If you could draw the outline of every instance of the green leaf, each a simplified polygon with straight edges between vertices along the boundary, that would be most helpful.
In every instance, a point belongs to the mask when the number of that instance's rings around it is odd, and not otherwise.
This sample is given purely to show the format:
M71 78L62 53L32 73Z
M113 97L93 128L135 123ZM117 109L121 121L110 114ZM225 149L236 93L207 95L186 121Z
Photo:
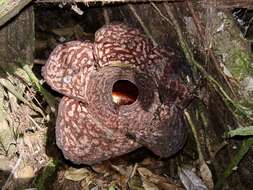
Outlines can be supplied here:
M234 130L229 131L228 134L229 137L240 136L252 136L253 134L253 126L247 126L249 127L244 127L238 128Z
M108 190L116 190L114 186L111 186L111 188L110 186Z
M79 181L80 181L88 177L89 177L90 173L90 171L86 168L71 168L73 167L70 168L65 172L64 177L69 180L78 182Z
M227 167L224 172L222 178L221 176L216 184L214 189L221 189L221 188L223 184L225 179L230 176L233 172L234 171L237 169L240 162L244 157L250 148L252 147L253 143L253 137L249 138L248 138L243 141L240 148L233 158L232 159Z

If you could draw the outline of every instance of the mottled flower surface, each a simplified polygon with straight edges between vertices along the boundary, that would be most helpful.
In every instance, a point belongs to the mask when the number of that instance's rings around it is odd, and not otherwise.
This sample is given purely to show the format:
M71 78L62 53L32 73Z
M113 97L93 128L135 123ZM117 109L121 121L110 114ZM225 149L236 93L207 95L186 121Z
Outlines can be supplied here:
M181 149L185 142L186 136L186 130L181 107L189 97L189 91L180 81L176 71L177 65L177 58L173 51L154 47L147 37L138 30L125 24L113 23L104 26L96 32L94 42L86 41L73 41L57 46L53 51L43 69L43 75L47 83L55 90L64 95L59 106L56 124L56 142L66 158L77 164L92 164L130 152L142 146L146 147L161 157L171 156Z

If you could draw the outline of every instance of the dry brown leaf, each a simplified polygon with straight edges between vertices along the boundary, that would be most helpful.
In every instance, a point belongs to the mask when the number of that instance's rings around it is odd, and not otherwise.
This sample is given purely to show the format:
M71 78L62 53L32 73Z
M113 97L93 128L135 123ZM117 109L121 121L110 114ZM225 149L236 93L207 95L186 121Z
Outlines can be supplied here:
M159 189L155 184L145 180L143 180L143 186L145 190L159 190Z
M136 175L132 177L128 182L128 186L130 190L142 190L144 189L142 185L142 181L139 175Z
M201 177L205 183L207 185L208 189L212 190L214 188L213 177L212 179L212 174L208 166L205 162L203 162L200 167L200 173Z
M65 179L67 179L73 181L80 181L88 177L89 177L90 173L90 171L89 170L85 168L79 168L81 169L71 168L73 167L70 168L66 171L64 175Z
M94 170L96 173L103 174L109 173L111 169L108 163L106 162L101 162L103 163L95 164L91 166L92 170Z
M146 180L147 181L154 184L155 185L160 189L173 190L183 190L183 188L179 185L171 182L166 178L165 177L154 174L149 170L146 168L141 167L137 169L142 178L143 182L143 187L144 185L144 181L146 184Z
M17 173L15 177L19 179L30 179L34 177L35 175L35 174L34 170L32 166L27 165L27 166L24 167L17 171Z
M206 186L200 178L194 173L192 169L181 167L183 168L179 168L179 175L180 179L184 186L187 190L207 190L207 188Z
M0 122L0 146L0 153L7 156L11 156L11 154L13 154L15 150L15 146L12 144L15 143L15 136L13 130L13 128L8 124L7 120L2 120L2 122Z
M1 157L0 160L0 171L11 171L13 166L13 164L9 159L5 157Z
M98 186L94 184L95 179L95 175L93 173L92 175L88 175L86 178L81 181L81 185L83 189L90 189L90 185L91 186L97 187Z
M137 169L139 173L143 178L147 179L152 182L155 183L168 182L168 180L164 177L154 174L149 170L146 168L141 167Z
M126 177L130 176L133 169L133 166L128 166L128 167L121 165L115 165L111 164L111 167L115 170L120 174Z
M149 158L144 158L146 159L142 160L140 164L143 165L147 165L145 166L151 165L155 162L152 158L148 157Z

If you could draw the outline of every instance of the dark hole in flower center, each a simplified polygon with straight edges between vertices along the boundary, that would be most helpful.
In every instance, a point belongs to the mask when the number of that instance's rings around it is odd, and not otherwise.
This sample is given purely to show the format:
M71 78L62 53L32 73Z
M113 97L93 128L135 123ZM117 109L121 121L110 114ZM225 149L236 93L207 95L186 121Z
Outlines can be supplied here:
M119 80L114 83L112 93L113 102L119 105L129 105L135 102L137 98L139 93L137 88L136 85L131 82L127 80Z

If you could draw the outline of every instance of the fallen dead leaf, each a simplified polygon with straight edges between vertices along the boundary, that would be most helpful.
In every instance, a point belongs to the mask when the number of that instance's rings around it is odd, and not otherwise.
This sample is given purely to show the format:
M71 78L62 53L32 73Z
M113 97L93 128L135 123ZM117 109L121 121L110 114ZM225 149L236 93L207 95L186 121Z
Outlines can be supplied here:
M91 166L92 170L99 174L104 174L104 175L110 172L111 170L110 165L106 162L101 162L103 163L95 164Z
M170 181L165 177L154 174L149 170L146 168L141 167L137 169L141 177L143 182L143 187L146 189L147 187L149 188L153 188L158 187L158 189L171 190L183 190L183 186L182 188L179 184L174 183ZM146 188L144 186L145 185L147 185ZM152 182L153 186L151 184ZM150 183L147 183L148 182Z
M136 175L132 177L128 182L128 186L130 190L144 190L143 186L142 185L142 181L139 175Z
M143 180L143 186L145 190L159 190L159 189L155 184L145 180Z
M73 167L70 168L66 171L64 175L65 179L67 179L73 181L80 181L86 178L90 175L90 171L89 170L85 168L79 168L81 169L71 168Z
M111 164L111 167L116 171L123 176L127 177L130 176L133 169L133 165L132 167L131 165L127 167L123 165L115 165Z
M206 185L207 185L208 189L212 190L214 188L213 177L212 179L212 174L208 166L205 162L203 162L200 167L200 174L202 178Z
M32 167L28 165L24 167L17 171L16 178L21 179L30 179L34 177L35 175L35 173L33 167Z
M11 171L13 166L13 164L10 160L5 157L1 157L3 158L0 158L0 171Z
M15 137L14 133L13 128L9 126L7 120L2 120L0 123L0 146L0 153L7 156L11 156L15 151L15 147L13 143L15 142Z
M181 167L183 168L179 168L178 171L180 179L184 186L187 190L208 190L206 186L203 182L193 171L194 170L184 167L186 168Z
M86 177L81 181L81 185L83 189L90 189L90 186L95 186L93 188L98 186L95 184L94 185L95 177L97 177L93 174L88 173L90 174L86 176L88 177Z

